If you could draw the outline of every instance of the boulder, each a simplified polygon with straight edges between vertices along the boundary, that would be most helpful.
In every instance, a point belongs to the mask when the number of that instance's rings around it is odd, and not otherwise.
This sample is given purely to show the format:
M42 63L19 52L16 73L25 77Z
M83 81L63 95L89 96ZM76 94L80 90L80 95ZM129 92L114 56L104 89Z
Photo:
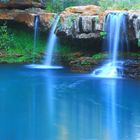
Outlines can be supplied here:
M97 61L95 60L91 57L86 57L82 56L74 60L72 60L69 62L69 66L72 71L77 72L85 72L83 73L88 72L90 71L90 73L93 69L93 67L97 67Z
M124 69L123 74L125 75L122 75L126 78L136 79L140 79L140 58L138 59L133 59L129 60L131 59L125 61L123 65Z
M93 5L90 5L86 6L82 6L66 8L67 9L60 14L61 18L61 22L60 26L57 30L57 35L61 37L69 37L79 39L83 39L94 38L94 39L99 37L99 33L102 29L102 24L99 22L103 21L99 19L101 19L100 12L100 7Z

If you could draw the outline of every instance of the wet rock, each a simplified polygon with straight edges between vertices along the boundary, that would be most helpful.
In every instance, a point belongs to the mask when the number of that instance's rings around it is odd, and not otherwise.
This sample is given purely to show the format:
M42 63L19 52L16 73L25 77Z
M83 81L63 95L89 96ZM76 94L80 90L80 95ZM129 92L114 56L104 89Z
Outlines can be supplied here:
M123 74L124 72L124 76L125 78L140 79L140 60L126 60L124 63L123 68L124 66L124 71Z
M83 57L80 57L75 60L73 60L69 61L69 66L72 71L79 72L88 72L93 70L93 66L96 66L97 65L97 61L95 60L91 57L87 57L81 56Z
M130 33L132 30L134 35L135 33L135 38L138 39L140 39L140 10L136 10L138 11L131 11L127 12L129 13L129 17L128 21L129 19L129 23Z
M50 29L56 17L56 14L54 13L49 13L43 12L45 13L42 13L39 15L40 19L40 30L44 32L45 31L51 30Z

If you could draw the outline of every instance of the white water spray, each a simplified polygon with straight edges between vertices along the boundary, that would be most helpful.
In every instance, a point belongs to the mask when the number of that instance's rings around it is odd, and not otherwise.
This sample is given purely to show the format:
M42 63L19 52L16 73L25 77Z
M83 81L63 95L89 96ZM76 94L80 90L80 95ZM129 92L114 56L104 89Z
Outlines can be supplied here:
M126 14L128 13L122 12L119 12L115 13L111 13L106 16L105 25L105 32L107 32L107 38L106 36L107 45L109 49L109 55L110 59L108 63L105 63L102 67L97 69L94 71L93 71L92 75L96 77L114 78L120 78L122 75L122 69L123 61L120 61L118 57L119 53L119 49L120 51L124 46L124 42L125 44L127 36L126 29Z

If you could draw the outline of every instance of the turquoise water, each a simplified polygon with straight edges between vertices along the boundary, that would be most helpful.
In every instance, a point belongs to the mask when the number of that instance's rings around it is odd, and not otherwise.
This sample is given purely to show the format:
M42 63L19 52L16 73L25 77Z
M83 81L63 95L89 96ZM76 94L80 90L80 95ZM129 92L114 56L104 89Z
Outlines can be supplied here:
M0 65L0 140L139 140L140 138L140 81L123 79L101 79L90 77L90 75L83 75L71 73L67 70L49 70L29 69L21 65Z

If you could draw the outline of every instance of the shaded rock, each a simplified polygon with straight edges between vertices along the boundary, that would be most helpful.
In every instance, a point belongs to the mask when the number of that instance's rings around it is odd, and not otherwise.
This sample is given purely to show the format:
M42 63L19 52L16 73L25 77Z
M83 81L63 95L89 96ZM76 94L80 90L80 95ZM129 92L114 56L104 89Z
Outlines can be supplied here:
M124 69L123 74L124 72L124 77L127 78L136 79L140 79L140 60L126 60L123 65Z
M130 50L133 51L139 51L140 49L140 10L135 11L131 10L132 11L128 11L128 18L127 23L128 27L127 25L128 34L128 38L130 46Z
M82 56L84 57L80 57L75 60L71 60L69 63L69 66L72 71L79 72L88 72L93 70L93 66L94 68L97 64L97 61L95 60L91 57L86 57Z
M129 26L130 30L129 29L130 33L132 31L134 35L135 33L135 38L138 39L140 39L140 10L135 11L131 10L132 11L128 11L129 15L129 20L128 18L129 22Z
M80 34L76 34L75 38L80 39L91 39L94 38L92 39L100 38L100 37L99 33L91 33L85 34L87 33L82 33Z

